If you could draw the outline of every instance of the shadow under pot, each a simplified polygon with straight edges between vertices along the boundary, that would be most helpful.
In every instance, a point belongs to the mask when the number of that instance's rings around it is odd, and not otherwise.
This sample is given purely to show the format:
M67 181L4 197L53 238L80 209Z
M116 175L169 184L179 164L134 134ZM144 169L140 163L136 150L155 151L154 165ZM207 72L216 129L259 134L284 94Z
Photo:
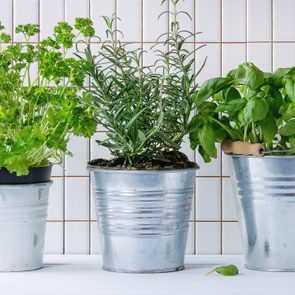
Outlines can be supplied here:
M110 170L88 165L88 168L91 172L96 211L98 222L101 246L103 257L103 269L110 271L136 273L151 273L177 271L184 269L184 259L195 180L196 168L169 170Z
M31 168L28 175L19 177L3 168L0 171L0 235L1 239L0 248L0 271L24 271L42 268L43 264L43 258L48 202L49 188L52 182L50 180L52 166L42 167Z
M250 269L270 271L295 271L295 236L294 232L295 200L295 156L269 156L259 157L232 155L234 185L238 199L239 216L243 237L245 259L246 267Z

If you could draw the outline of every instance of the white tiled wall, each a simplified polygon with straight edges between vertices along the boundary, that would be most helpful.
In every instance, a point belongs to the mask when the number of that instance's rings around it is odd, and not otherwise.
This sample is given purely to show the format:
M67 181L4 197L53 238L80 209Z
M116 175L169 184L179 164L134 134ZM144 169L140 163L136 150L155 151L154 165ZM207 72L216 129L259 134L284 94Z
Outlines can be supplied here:
M199 83L211 77L223 74L245 60L253 61L265 71L270 71L278 67L295 65L295 0L180 0L181 7L187 10L193 18L193 22L182 16L181 23L185 28L197 32L203 32L189 42L188 47L207 46L199 51L196 57L196 70L200 67L205 57L209 57L205 68L198 78ZM72 158L66 156L63 167L55 167L53 173L54 184L51 189L46 242L46 252L71 254L78 253L99 253L98 231L96 225L90 186L89 174L85 167L89 159L99 157L111 157L107 149L97 147L95 140L107 137L104 130L100 128L91 140L71 137L69 146L75 156ZM38 41L49 35L55 23L62 20L73 22L75 17L92 17L98 34L104 39L104 30L101 15L111 15L115 13L122 19L116 27L124 32L124 41L133 43L132 46L147 49L157 41L157 35L168 30L169 20L167 15L157 20L159 13L168 7L168 3L160 7L161 0L0 0L0 19L5 25L9 34L16 24L29 22L40 23L41 33L34 41ZM227 254L240 253L242 248L234 195L231 186L229 160L219 152L218 159L209 164L204 164L199 155L189 151L188 143L184 143L184 151L201 165L196 177L196 193L190 222L187 252L201 254ZM153 55L145 55L144 63L152 61ZM13 35L13 42L24 40ZM93 44L94 49L98 44Z

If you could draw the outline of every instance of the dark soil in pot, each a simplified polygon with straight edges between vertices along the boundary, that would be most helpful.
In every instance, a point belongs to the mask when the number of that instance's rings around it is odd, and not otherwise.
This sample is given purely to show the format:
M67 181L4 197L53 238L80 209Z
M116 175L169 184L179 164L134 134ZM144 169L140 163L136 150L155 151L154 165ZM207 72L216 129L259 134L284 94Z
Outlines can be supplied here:
M18 176L14 173L10 173L6 168L1 168L0 171L0 184L28 184L45 182L49 182L50 180L52 170L52 166L47 166L45 167L33 167L29 169L29 174L27 175L22 176Z
M125 163L125 158L115 158L110 160L100 159L96 159L89 162L89 165L99 167L103 169L107 169L130 170L168 170L181 169L194 168L198 168L198 165L196 163L189 161L188 157L184 154L180 152L167 152L163 154L163 159L143 158L137 157L134 162L137 163L131 166Z

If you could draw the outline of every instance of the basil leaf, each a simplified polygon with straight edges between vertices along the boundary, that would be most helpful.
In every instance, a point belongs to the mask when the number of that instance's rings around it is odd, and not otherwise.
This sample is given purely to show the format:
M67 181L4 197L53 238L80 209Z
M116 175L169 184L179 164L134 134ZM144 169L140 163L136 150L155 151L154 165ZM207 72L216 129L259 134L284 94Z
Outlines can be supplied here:
M246 104L246 100L244 99L234 99L236 100L232 100L226 103L222 104L217 107L215 111L218 112L226 112L231 113L240 111L245 105Z
M295 152L295 136L293 136L289 138L290 147L292 152Z
M272 145L271 144L278 130L276 122L274 117L272 113L269 113L265 119L260 122L260 125L266 144Z
M211 97L214 94L222 90L223 89L228 87L233 84L233 80L229 78L225 78L221 77L219 78L214 78L210 79L205 82L204 83L199 90L195 98L195 102L197 103L207 99Z
M282 87L283 83L283 78L285 77L293 71L294 71L294 68L279 68L272 74L268 77L268 81L271 85L272 84L277 87Z
M290 136L295 135L295 120L290 120L292 121L287 122L287 124L281 128L280 127L279 133L280 135L285 136Z
M294 105L291 103L283 105L282 105L280 109L280 114L281 114L283 119L287 121L292 120L290 119L295 118L295 105Z
M226 266L221 266L214 269L208 273L206 274L208 275L214 272L216 272L224 276L232 276L240 274L238 268L234 265L224 265Z
M258 69L254 64L250 63L246 63L244 64L245 72L245 84L251 88L252 90L256 90L257 89L262 85L264 84L264 76L263 72Z
M292 80L288 79L285 84L285 89L288 96L293 103L295 103L295 84Z
M236 100L241 98L241 96L238 90L233 87L231 87L228 89L223 90L223 96L225 101L228 102L232 100Z
M238 117L241 123L245 125L249 123L258 121L263 120L266 116L268 112L269 108L269 106L265 100L266 99L261 99L251 98L247 103L245 107L240 113Z
M216 137L215 131L213 127L210 123L205 123L198 131L198 136L200 144L203 148L206 153L207 154L211 157L216 158L217 156L217 150L215 145L216 139L217 135Z

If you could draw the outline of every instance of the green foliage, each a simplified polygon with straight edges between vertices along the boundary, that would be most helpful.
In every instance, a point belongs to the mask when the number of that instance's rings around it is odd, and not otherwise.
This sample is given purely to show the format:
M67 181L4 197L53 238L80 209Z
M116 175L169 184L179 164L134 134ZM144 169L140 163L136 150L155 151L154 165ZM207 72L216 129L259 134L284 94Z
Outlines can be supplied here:
M239 272L238 268L234 265L224 265L226 266L221 266L214 269L208 273L207 274L207 275L211 274L215 272L224 276L234 276L239 274Z
M90 95L82 91L83 82L86 75L86 64L81 60L77 60L67 56L67 49L71 48L79 35L87 38L94 33L89 19L77 19L75 26L78 30L78 35L72 33L73 29L69 24L62 22L55 27L53 37L49 37L38 44L31 43L29 39L39 33L39 26L32 24L20 25L16 27L16 33L23 34L26 40L25 44L3 44L10 42L10 36L4 33L0 34L0 168L4 167L18 175L27 175L29 167L44 166L54 163L60 163L64 153L68 153L67 146L70 131L75 135L86 136L91 136L96 128L96 123L93 117L93 108L85 105L91 99ZM33 68L38 68L37 75L32 73ZM3 32L4 27L0 24L0 28Z
M148 159L170 161L164 156L171 151L178 152L185 135L196 131L193 122L200 124L198 131L211 129L210 125L202 125L206 120L206 111L204 106L204 113L202 118L192 118L197 107L194 101L197 90L196 78L198 74L193 71L195 60L195 52L186 48L186 41L196 36L192 33L180 29L178 18L187 12L177 10L178 0L163 0L170 2L172 10L171 16L172 20L169 32L160 36L158 40L169 50L164 52L155 46L149 50L156 53L157 59L154 65L142 66L142 56L145 52L141 49L133 50L128 48L128 45L122 43L116 38L122 33L116 30L116 18L104 17L106 28L106 41L101 43L98 51L95 56L88 45L85 54L85 59L88 65L88 71L92 81L92 90L93 102L98 109L96 119L107 131L108 138L97 143L108 148L114 157L125 159L123 164L132 166ZM204 149L209 149L213 145L204 136L201 144L205 145ZM213 157L217 153L211 153Z
M263 72L257 68L254 64L246 62L228 73L227 77L210 79L203 84L196 97L196 102L204 100L211 96L216 107L212 112L219 114L219 119L215 123L214 128L221 127L225 132L222 139L240 140L252 143L263 143L268 150L295 150L295 68L289 68L279 69L272 74ZM212 144L207 147L206 153L209 155L215 151ZM221 141L216 137L210 140L217 142ZM192 135L197 138L197 133ZM210 137L215 137L212 133Z

